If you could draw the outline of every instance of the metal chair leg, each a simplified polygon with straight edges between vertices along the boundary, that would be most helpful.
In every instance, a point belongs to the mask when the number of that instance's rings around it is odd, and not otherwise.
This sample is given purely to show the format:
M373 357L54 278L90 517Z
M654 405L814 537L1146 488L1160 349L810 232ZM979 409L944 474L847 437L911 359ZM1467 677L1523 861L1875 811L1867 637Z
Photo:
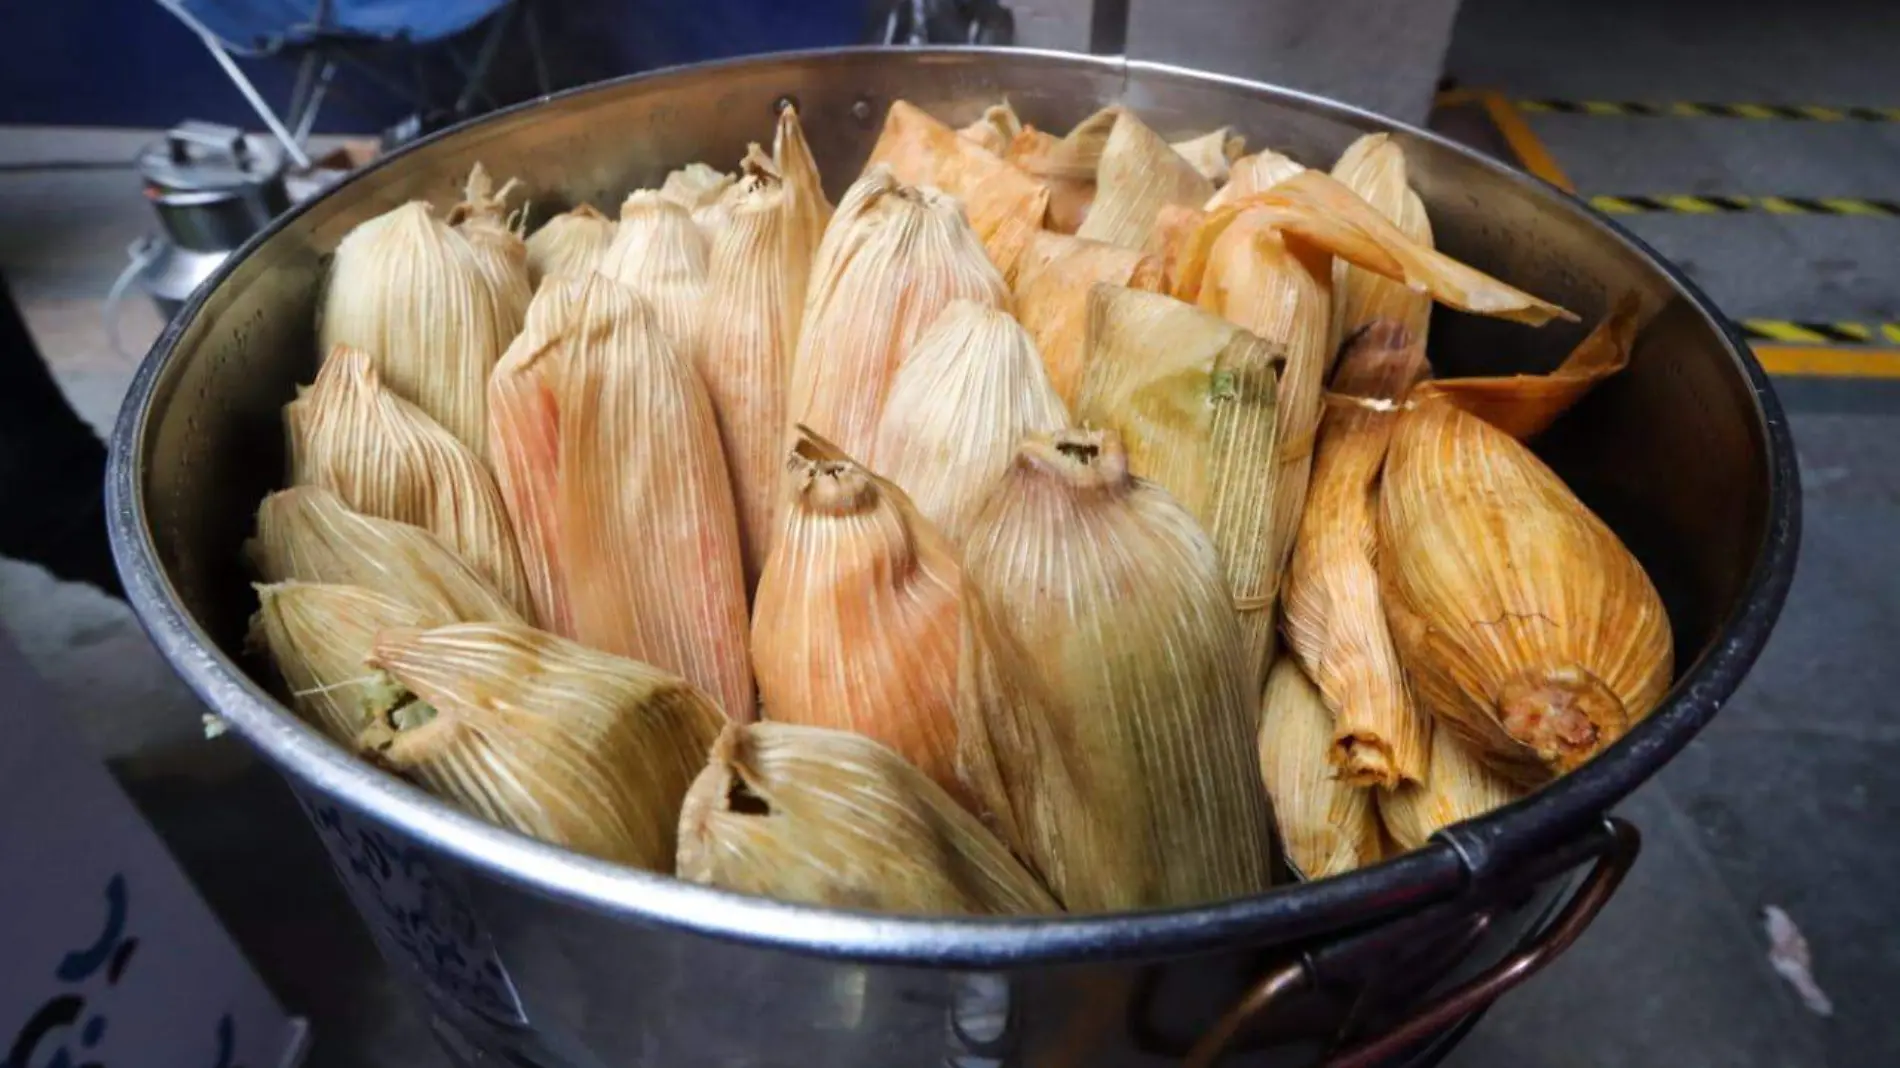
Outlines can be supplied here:
M230 78L270 132L277 138L296 167L305 170L310 166L310 160L295 137L279 118L242 70L214 36L201 32L200 37L214 59Z

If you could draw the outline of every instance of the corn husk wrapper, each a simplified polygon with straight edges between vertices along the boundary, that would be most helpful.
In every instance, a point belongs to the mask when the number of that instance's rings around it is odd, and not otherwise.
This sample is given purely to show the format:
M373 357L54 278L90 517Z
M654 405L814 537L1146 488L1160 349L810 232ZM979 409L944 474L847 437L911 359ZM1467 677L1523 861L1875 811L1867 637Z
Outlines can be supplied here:
M301 486L270 494L258 508L256 536L244 547L253 566L267 583L300 582L364 587L414 607L432 624L465 621L520 621L521 617L475 570L436 536L421 527L366 515L351 510L336 493L318 486Z
M428 204L412 202L358 225L339 244L331 265L319 320L319 351L327 354L344 344L368 353L387 387L422 410L479 455L486 455L485 387L490 370L522 324L519 310L500 297L468 238L435 216Z
M1069 426L1068 410L1053 389L1029 334L1008 313L974 301L954 300L920 338L896 375L869 464L904 489L915 506L953 545L961 545L993 485L1011 463L1018 442L1029 432L1051 433Z
M710 244L730 220L730 207L739 175L720 171L702 162L694 162L669 173L658 192L660 196L684 208Z
M518 183L512 178L497 189L482 163L477 162L466 180L463 200L452 208L447 219L468 240L507 317L518 324L524 316L533 289L527 263L527 250L522 234L525 223L525 210L511 218L505 201Z
M1431 224L1420 198L1410 187L1404 151L1384 133L1373 133L1357 138L1337 160L1331 175L1356 194L1418 246L1433 247ZM1333 282L1335 295L1335 347L1376 319L1395 319L1412 339L1423 345L1427 339L1432 299L1390 279L1380 277L1341 261L1335 261Z
M1028 437L983 511L966 546L964 621L959 694L960 768L1008 843L1037 870L1067 909L1084 912L1184 905L1256 894L1271 881L1271 816L1253 752L1260 690L1241 665L1240 636L1214 550L1189 513L1158 488L1131 476L1119 439L1112 431L1068 431Z
M1267 531L1279 468L1272 453L1284 350L1216 316L1164 295L1102 285L1089 294L1089 368L1075 416L1082 425L1112 429L1120 435L1132 472L1159 485L1202 524L1217 551L1231 607L1240 625L1246 677L1254 688L1263 683L1274 645L1275 594L1280 572Z
M1075 404L1086 371L1088 352L1087 337L1090 290L1098 283L1143 290L1159 290L1166 284L1161 260L1123 247L1055 233L1044 233L1036 236L1023 260L1013 290L1019 319L1032 337L1048 373L1049 381L1065 404Z
M1080 236L1133 249L1141 249L1162 207L1171 204L1190 207L1201 207L1214 192L1211 182L1131 112L1123 109L1118 115L1103 147L1096 175L1097 191L1086 220L1076 232Z
M1246 139L1233 131L1232 127L1222 127L1201 136L1171 143L1171 147L1212 183L1219 185L1229 180L1234 162L1244 157Z
M336 492L351 509L371 516L420 526L436 535L490 584L506 602L525 616L533 610L506 509L492 475L477 455L419 409L385 388L367 353L341 345L331 352L312 386L285 407L293 485L316 485Z
M1487 768L1451 731L1440 730L1432 734L1430 772L1424 783L1410 784L1393 791L1378 791L1376 795L1380 819L1394 843L1404 850L1421 849L1437 831L1453 824L1482 816L1519 798L1523 791Z
M404 600L361 586L289 581L255 586L261 606L251 621L250 644L267 652L284 683L294 711L337 743L353 749L358 736L397 696L398 688L366 664L378 634L388 629L440 625L451 621Z
M615 240L602 257L601 273L633 289L652 306L671 349L697 366L710 248L705 234L685 208L658 193L637 190L623 202Z
M698 374L668 343L653 308L631 290L600 274L583 282L563 281L543 288L531 309L529 327L496 374L497 414L520 414L519 423L495 429L499 469L546 625L587 645L677 673L713 697L734 718L749 718L755 709L746 652L745 590L735 507L712 406ZM528 353L518 368L513 357Z
M969 138L959 136L957 132L906 101L898 100L891 105L882 131L866 165L865 178L879 163L888 167L897 180L910 185L933 187L960 200L974 229L990 259L1006 277L1012 273L1025 244L1040 227L1048 205L1049 193L1042 183Z
M851 455L870 455L891 381L917 338L953 299L964 298L1007 309L1010 300L1003 279L986 255L955 200L931 189L918 189L899 182L888 169L874 166L844 195L816 253L788 389L788 418L809 426Z
M798 339L813 256L830 212L793 109L781 111L777 148L770 159L753 146L743 166L746 176L737 187L731 221L711 249L707 305L716 312L704 318L699 370L714 406L738 512L748 591L755 585L773 536L783 474L786 387Z
M1661 701L1671 681L1673 658L1669 623L1660 598L1642 567L1617 538L1537 457L1510 436L1441 399L1427 399L1406 410L1393 432L1380 491L1380 566L1389 625L1418 700L1498 773L1524 786L1576 768L1621 736Z
M1348 341L1331 388L1342 397L1324 413L1311 481L1282 603L1287 641L1307 676L1314 680L1334 718L1326 754L1342 780L1354 786L1391 788L1424 781L1430 760L1430 717L1414 704L1387 627L1378 576L1378 479L1397 414L1396 405L1428 371L1423 348L1396 320L1379 320ZM1374 408L1351 402L1370 399Z
M712 748L711 759L688 793L680 819L679 876L690 881L807 904L918 915L1036 915L1059 911L1051 896L995 836L932 781L878 742L848 732L768 722L727 728Z
M954 548L917 510L899 487L874 475L819 438L805 434L788 461L789 489L781 528L759 584L752 625L752 652L762 704L772 721L852 731L883 742L966 805L970 801L957 777L955 708L960 570Z
M1268 149L1240 158L1231 164L1227 182L1205 203L1205 210L1213 212L1229 206L1243 198L1265 191L1306 170L1304 166L1286 156Z
M993 154L1004 156L1010 143L1023 128L1023 124L1007 100L985 109L978 119L957 131L959 135L974 142Z
M616 223L589 204L583 204L549 220L526 240L527 266L531 284L537 288L549 277L583 278L597 270L607 249L611 246L616 232Z
M1318 691L1293 660L1283 656L1274 663L1265 686L1258 748L1260 765L1288 861L1307 879L1317 879L1344 873L1379 861L1383 852L1374 792L1348 783L1337 777L1327 754L1332 745L1333 719Z
M1567 357L1559 367L1547 374L1476 377L1437 380L1423 385L1421 396L1439 396L1522 441L1535 437L1603 381L1627 366L1639 324L1640 303L1633 293L1621 297L1612 311Z
M1176 278L1181 257L1186 252L1190 242L1207 220L1207 213L1198 209L1168 204L1162 208L1142 248L1144 254L1159 261L1162 267L1163 285L1158 291L1173 293L1177 290Z
M1123 108L1111 105L1089 115L1061 138L1027 125L1011 140L1004 157L1045 183L1051 192L1044 222L1048 230L1073 235L1085 221L1096 194L1098 167L1110 133Z
M686 791L725 720L708 696L669 673L517 624L459 624L427 630L386 630L377 641L370 661L414 700L394 704L357 741L375 760L414 779L433 792L492 823L593 856L658 872L671 872L677 845L678 814Z

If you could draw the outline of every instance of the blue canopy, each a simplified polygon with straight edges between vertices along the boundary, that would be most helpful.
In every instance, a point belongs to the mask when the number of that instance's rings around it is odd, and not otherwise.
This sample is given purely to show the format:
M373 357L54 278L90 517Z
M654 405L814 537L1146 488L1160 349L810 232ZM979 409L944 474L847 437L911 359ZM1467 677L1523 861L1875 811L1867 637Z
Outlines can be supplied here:
M508 0L158 0L187 21L203 28L234 52L247 53L270 52L282 47L306 44L322 36L339 35L404 40L424 44L451 37L473 26L508 4Z

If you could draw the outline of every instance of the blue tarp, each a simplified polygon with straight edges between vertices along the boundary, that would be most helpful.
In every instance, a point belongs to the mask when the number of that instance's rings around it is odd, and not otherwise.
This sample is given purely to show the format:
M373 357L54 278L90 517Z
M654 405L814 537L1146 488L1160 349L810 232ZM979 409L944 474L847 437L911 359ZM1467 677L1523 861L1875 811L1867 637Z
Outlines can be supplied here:
M402 38L422 44L445 39L470 28L503 6L508 0L270 0L165 0L166 4L183 10L232 49L244 51L268 51L278 44L302 44L320 33L337 33L385 39Z

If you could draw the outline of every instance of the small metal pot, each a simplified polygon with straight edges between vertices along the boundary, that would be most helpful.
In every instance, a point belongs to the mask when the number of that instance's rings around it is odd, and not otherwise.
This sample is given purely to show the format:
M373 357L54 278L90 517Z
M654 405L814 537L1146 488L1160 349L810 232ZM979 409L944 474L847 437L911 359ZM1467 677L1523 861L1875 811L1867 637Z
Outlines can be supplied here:
M136 162L146 197L157 213L162 233L144 238L132 251L139 286L168 317L177 313L198 285L207 280L231 253L289 207L281 148L267 138L248 136L236 128L187 120L141 152Z
M876 1068L1206 1064L1254 1064L1424 1062L1443 1052L1472 1014L1568 944L1607 898L1636 852L1635 832L1603 814L1674 755L1731 694L1766 639L1792 576L1798 524L1796 472L1787 426L1761 367L1701 293L1634 238L1550 187L1424 132L1300 93L1151 64L1016 51L851 50L759 58L644 75L554 97L479 120L400 151L294 211L247 244L166 330L138 374L114 435L109 491L114 545L132 602L160 650L214 710L281 767L305 801L344 881L394 966L425 999L446 1046L465 1063L551 1066L815 1065ZM313 316L326 255L353 225L415 197L448 202L473 161L524 181L539 216L583 200L606 207L687 160L732 160L769 131L777 101L796 100L835 194L867 155L888 103L903 96L958 124L1003 95L1037 126L1060 130L1106 102L1126 102L1171 137L1226 125L1302 159L1330 160L1358 133L1383 129L1402 144L1444 250L1595 319L1624 291L1640 295L1647 318L1630 367L1564 420L1539 449L1642 558L1669 606L1682 671L1665 705L1593 763L1503 811L1444 832L1427 848L1350 875L1202 908L1032 921L922 921L796 906L716 891L574 855L488 825L356 761L288 713L243 665L242 637L253 602L238 557L258 500L283 478L279 408L314 371ZM1432 330L1440 369L1499 372L1550 368L1582 332L1440 315ZM1581 891L1564 896L1568 873L1587 864Z

